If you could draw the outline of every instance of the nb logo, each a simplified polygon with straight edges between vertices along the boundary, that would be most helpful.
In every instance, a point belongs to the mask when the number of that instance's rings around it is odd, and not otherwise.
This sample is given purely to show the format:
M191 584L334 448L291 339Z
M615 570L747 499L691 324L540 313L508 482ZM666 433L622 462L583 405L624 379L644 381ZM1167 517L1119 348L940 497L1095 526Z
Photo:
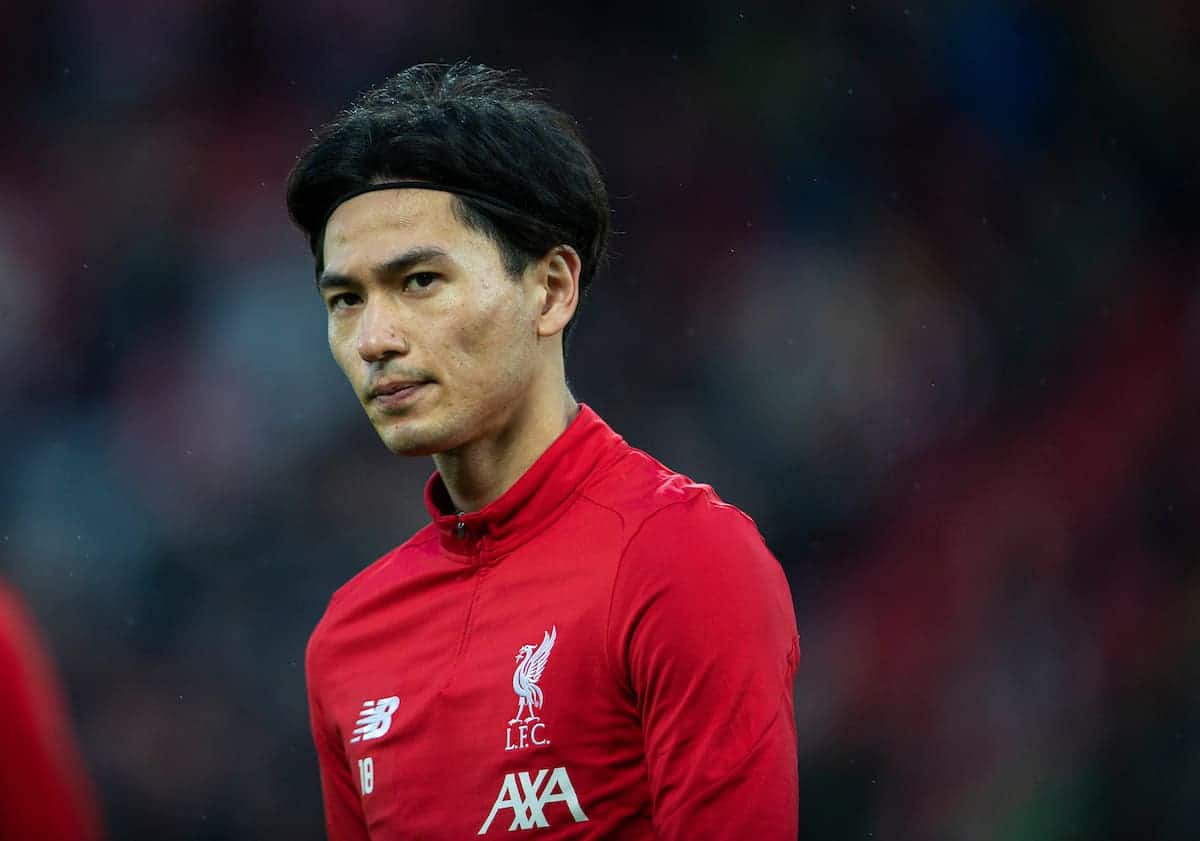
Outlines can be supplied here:
M508 828L510 832L516 829L544 828L550 825L544 811L546 806L553 803L563 803L575 823L589 821L580 805L565 767L560 766L550 771L541 768L532 779L529 772L510 773L505 776L498 796L489 814L477 834L482 835L486 833L500 810L511 809L514 817Z
M388 732L392 721L392 717L399 707L400 701L396 695L375 700L364 701L356 725L351 743L380 738Z

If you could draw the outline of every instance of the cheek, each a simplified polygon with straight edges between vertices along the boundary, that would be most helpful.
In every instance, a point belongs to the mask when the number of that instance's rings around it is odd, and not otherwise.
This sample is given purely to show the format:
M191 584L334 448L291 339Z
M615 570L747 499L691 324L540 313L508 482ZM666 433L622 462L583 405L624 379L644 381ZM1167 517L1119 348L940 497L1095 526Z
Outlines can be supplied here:
M483 387L496 385L499 379L513 379L525 366L524 360L528 354L526 346L533 334L532 323L521 308L521 299L516 296L503 296L489 302L489 305L475 310L470 318L456 321L453 332L456 354L471 379L480 381Z
M354 363L358 357L354 347L354 343L344 325L337 325L331 321L327 330L327 340L332 357L350 381L354 383L358 366Z
M492 283L484 282L480 287L473 306L459 308L459 317L454 320L454 333L457 346L467 353L474 354L492 350L507 343L517 316L518 303L515 295L502 293L511 291L499 287Z

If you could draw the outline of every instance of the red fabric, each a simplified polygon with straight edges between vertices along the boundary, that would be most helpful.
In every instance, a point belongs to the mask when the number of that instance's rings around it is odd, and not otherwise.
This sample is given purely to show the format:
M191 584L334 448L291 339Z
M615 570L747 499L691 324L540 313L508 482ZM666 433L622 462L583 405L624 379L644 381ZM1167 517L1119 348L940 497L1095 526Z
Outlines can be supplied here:
M786 579L749 518L700 486L631 448L586 406L568 429L504 496L478 513L447 516L448 497L436 473L426 490L433 522L338 590L310 640L306 666L330 841L504 837L523 828L544 839L796 839L798 778L791 683L800 652ZM544 655L531 689L514 674L540 658ZM518 683L536 706L523 706Z
M101 836L96 803L73 741L60 690L32 624L15 595L0 584L0 839L54 839L58 841L93 841Z

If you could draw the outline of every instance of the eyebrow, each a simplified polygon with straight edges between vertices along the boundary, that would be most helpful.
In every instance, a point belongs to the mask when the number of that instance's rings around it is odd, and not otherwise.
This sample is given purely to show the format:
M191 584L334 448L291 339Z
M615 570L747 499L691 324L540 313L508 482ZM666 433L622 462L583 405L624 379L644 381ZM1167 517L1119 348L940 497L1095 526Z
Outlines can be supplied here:
M416 265L436 259L447 257L448 253L441 248L434 246L417 246L373 267L371 273L377 276L401 274ZM336 287L355 286L359 283L350 276L323 270L316 278L316 286L320 290Z

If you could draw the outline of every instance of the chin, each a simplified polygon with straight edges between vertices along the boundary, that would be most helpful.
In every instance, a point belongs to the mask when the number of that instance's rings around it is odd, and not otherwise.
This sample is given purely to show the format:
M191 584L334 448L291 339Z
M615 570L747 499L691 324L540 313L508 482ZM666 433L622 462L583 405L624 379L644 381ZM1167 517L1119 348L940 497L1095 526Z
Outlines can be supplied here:
M385 445L393 454L405 456L427 456L440 452L440 448L430 442L421 440L411 435L396 435L382 432L380 437Z
M384 444L393 454L407 456L431 456L451 448L453 444L444 437L429 429L422 429L414 425L404 425L403 429L392 426L377 427L377 431Z
M440 447L406 442L402 443L384 442L392 454L409 457L433 456L445 449Z

